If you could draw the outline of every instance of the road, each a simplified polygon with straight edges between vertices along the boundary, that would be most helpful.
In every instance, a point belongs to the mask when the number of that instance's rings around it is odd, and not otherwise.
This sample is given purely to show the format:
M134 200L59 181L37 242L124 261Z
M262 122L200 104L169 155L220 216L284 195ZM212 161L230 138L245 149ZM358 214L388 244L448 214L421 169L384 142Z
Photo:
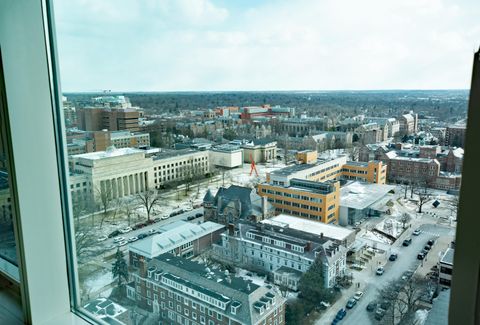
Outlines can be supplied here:
M384 286L390 281L400 278L405 271L410 270L415 271L423 263L417 257L418 252L420 252L429 239L441 237L441 241L436 242L432 250L427 257L428 269L438 261L438 254L441 250L445 250L449 242L453 239L454 231L452 228L440 225L432 224L424 224L418 227L423 231L417 236L410 235L415 228L413 227L405 232L392 246L390 250L381 255L378 259L381 264L385 264L385 273L381 276L375 275L376 267L376 260L364 270L358 273L362 273L363 281L359 281L361 290L365 292L363 296L353 309L347 311L347 315L340 324L350 325L369 324L374 324L373 313L366 312L366 306L371 302L375 300L378 290ZM358 290L354 284L348 290L342 290L342 296L337 303L318 320L315 324L330 324L334 318L338 310L345 307L347 300ZM389 254L394 252L398 253L398 259L393 262L388 261ZM412 238L412 242L410 246L406 247L402 246L403 240L408 237ZM358 281L356 276L354 278L354 283Z
M139 234L148 232L151 229L157 229L164 225L172 223L176 221L183 220L187 220L189 216L194 216L198 213L203 213L203 207L200 207L191 211L185 212L176 216L171 217L165 220L160 221L151 225L123 234L121 234L113 238L110 238L100 243L99 244L99 248L110 248L111 251L117 248L117 244L114 244L114 239L119 237L123 237L126 239L138 236ZM203 217L197 218L191 221L192 222L203 221ZM128 245L121 246L121 250L125 251L128 249Z

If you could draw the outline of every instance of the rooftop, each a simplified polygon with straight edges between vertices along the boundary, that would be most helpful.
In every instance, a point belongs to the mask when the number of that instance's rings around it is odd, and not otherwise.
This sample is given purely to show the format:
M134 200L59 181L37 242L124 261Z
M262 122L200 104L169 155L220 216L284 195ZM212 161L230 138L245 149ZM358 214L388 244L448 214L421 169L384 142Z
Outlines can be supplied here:
M153 157L154 160L168 159L169 158L175 157L192 154L202 152L202 151L186 148L188 149L170 150L164 150L163 152L159 153L154 156Z
M319 236L323 234L325 237L340 241L344 240L355 231L349 229L338 226L331 225L316 221L304 219L305 218L296 217L283 214L279 215L262 221L260 222L264 224L269 224L285 228L289 228L294 229Z
M208 221L201 224L195 224L180 220L158 228L160 234L153 235L137 241L129 245L129 250L138 254L140 254L148 258L154 258L154 257L169 251L179 246L223 228L225 226L212 222Z
M118 149L114 148L110 148L105 151L101 151L82 154L75 155L72 157L77 158L79 158L91 160L97 160L109 158L122 156L141 153L144 153L144 151L139 149L133 148L124 148Z
M381 199L388 194L388 192L395 189L395 186L382 184L366 183L356 181L346 185L341 188L340 199L340 207L347 207L357 209L362 209L366 208L370 206L374 203Z
M454 249L452 248L447 248L447 249L442 257L440 261L441 263L446 264L453 265L454 257Z

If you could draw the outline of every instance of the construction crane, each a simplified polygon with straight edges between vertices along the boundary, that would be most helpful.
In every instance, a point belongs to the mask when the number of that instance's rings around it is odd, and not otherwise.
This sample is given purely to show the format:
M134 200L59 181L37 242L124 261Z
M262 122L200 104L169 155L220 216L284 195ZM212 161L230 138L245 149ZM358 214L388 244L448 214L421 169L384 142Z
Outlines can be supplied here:
M259 176L258 171L257 171L254 159L253 160L252 154L250 154L251 166L250 175L249 173L250 177L252 174L254 170L256 175L258 178Z

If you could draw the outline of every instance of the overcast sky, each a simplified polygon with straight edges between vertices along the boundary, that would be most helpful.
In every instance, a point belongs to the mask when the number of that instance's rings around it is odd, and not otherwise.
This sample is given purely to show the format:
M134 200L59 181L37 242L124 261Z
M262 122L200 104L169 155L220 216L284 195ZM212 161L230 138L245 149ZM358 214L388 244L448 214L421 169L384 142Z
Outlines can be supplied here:
M286 1L230 0L55 0L57 38L62 86L63 91L171 91L234 90L322 90L413 89L448 89L469 88L473 54L480 44L480 1L476 0L292 0Z

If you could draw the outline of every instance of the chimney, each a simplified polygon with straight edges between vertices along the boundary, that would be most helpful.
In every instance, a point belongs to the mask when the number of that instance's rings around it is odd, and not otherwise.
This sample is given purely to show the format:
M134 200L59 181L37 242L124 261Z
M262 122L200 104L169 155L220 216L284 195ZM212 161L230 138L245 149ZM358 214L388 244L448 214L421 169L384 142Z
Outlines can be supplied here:
M235 231L235 225L233 224L229 224L228 227L228 234L231 236L233 236Z
M139 273L140 277L145 278L147 277L147 262L146 262L144 257L142 256L141 256L138 261L138 263Z
M323 239L324 236L323 231L320 235L320 239Z
M309 243L308 241L305 249L307 251L311 251L312 247L312 242L309 241Z

